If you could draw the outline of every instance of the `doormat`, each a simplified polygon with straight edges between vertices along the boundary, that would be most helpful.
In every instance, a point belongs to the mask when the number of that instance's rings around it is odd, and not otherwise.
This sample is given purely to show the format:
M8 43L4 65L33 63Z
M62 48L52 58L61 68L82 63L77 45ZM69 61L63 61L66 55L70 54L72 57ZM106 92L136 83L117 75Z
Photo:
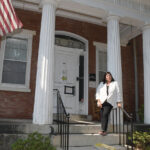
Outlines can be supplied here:
M113 147L102 143L99 143L95 145L95 147L100 148L104 148L108 150L115 150L117 149Z

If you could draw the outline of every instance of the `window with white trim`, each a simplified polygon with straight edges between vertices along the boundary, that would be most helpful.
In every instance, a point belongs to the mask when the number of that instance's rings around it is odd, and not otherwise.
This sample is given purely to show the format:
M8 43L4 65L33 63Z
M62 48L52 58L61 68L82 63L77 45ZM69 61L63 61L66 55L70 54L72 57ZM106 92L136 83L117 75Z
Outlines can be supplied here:
M102 43L94 42L94 44L96 47L96 86L98 86L98 85L102 80L106 71L107 71L107 48L106 44Z
M21 30L21 32L13 34L11 34L3 38L1 42L0 57L0 90L13 91L19 91L26 92L30 92L30 86L29 88L30 78L30 74L32 47L32 43L33 35L35 35L35 32L33 31L25 30Z
M98 70L98 82L101 82L103 79L104 75L107 70L107 53L102 51L98 51L98 67L99 65Z

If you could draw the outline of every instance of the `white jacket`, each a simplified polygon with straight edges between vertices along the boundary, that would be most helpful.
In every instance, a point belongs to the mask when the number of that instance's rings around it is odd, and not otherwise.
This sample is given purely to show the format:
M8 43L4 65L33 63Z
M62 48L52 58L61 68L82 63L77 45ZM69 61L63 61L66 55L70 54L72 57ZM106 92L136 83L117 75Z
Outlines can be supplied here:
M109 85L108 93L109 93L107 97L107 87L106 82L104 85L103 82L100 83L97 89L96 94L96 100L100 99L101 103L103 104L107 98L107 102L108 102L114 107L118 106L117 105L117 102L121 102L122 100L122 95L121 95L119 87L117 81L112 81Z

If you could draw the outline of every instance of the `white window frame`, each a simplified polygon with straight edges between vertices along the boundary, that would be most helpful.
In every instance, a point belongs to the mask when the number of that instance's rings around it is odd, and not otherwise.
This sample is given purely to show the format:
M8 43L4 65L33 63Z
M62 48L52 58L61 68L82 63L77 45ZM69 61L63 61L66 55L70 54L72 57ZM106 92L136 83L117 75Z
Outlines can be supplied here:
M106 52L107 55L107 44L102 43L98 42L94 42L93 44L96 48L96 88L99 84L99 51L104 52Z
M34 31L22 29L17 32L10 34L6 35L10 37L26 39L28 40L27 53L27 64L26 68L25 83L24 85L19 84L3 83L2 82L2 78L3 66L5 50L6 40L6 36L4 37L3 37L1 42L0 57L0 90L9 91L27 92L31 92L30 85L30 78L31 62L32 50L32 46L33 36L36 35L36 32Z

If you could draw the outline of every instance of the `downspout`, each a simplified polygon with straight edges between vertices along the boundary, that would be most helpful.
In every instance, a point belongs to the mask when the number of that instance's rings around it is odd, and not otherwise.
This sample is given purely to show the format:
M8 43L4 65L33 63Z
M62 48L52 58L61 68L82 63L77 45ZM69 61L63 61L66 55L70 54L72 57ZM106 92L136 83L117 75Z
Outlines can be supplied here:
M133 46L134 60L134 70L135 74L134 72L135 84L135 107L136 117L136 121L139 122L139 116L138 112L139 110L138 106L139 106L138 91L138 78L137 74L138 76L137 71L137 63L136 48L136 41L137 40L133 39Z

